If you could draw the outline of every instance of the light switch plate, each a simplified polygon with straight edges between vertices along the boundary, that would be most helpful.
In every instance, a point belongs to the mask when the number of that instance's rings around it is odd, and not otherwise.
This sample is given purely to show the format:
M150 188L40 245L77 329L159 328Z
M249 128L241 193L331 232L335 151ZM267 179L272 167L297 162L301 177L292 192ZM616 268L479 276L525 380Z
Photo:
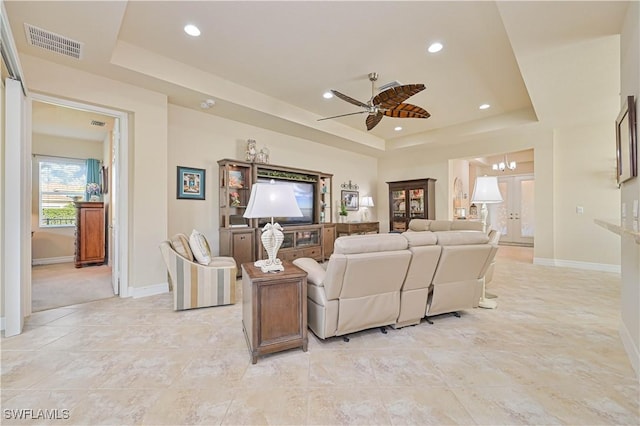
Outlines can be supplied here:
M626 218L626 204L627 203L623 202L621 204L621 216L623 219Z
M633 217L636 219L638 219L639 209L639 202L638 200L634 200L633 203L633 209L632 207Z

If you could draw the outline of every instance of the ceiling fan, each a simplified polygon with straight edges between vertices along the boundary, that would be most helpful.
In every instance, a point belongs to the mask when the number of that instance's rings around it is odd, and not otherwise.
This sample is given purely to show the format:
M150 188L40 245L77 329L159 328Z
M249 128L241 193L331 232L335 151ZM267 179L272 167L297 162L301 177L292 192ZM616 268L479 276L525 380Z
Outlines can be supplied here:
M430 114L424 109L418 106L403 102L407 99L425 89L425 84L414 84L393 86L384 90L375 96L374 82L378 80L378 74L374 72L368 74L369 79L372 87L372 98L366 103L357 100L332 89L329 91L339 98L349 103L363 108L362 111L333 116L319 119L319 121L353 115L367 113L366 124L368 130L373 129L381 120L385 116L401 118L429 118Z

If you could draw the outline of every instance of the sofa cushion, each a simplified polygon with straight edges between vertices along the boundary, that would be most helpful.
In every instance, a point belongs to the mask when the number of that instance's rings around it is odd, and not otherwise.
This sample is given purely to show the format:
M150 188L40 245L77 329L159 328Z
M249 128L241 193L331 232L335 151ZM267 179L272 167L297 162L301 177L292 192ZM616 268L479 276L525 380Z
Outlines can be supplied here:
M451 225L453 221L445 220L435 220L431 221L429 229L434 232L439 231L447 231L451 230Z
M444 246L459 245L486 244L488 243L489 239L488 235L481 231L439 231L435 232L438 241L438 245Z
M207 241L205 236L200 232L194 229L191 234L189 240L190 247L197 262L204 265L208 265L211 261L211 252L210 247Z
M430 225L431 220L425 219L412 219L409 223L409 230L414 231L426 231L430 230L429 223Z
M180 255L190 261L194 261L194 257L189 244L189 240L186 235L180 233L173 236L170 241L172 248Z
M430 245L437 245L437 237L435 233L428 231L424 231L422 232L406 232L401 234L407 239L409 247L425 246Z
M408 241L400 234L369 234L365 235L356 235L340 237L336 239L334 247L334 253L339 254L348 254L365 253L386 251L405 250L408 246Z

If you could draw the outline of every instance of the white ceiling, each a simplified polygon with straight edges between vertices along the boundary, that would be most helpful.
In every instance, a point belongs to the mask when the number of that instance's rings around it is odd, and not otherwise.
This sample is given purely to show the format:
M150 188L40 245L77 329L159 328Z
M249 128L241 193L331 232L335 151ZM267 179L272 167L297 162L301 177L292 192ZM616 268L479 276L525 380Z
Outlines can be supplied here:
M207 112L358 151L370 153L433 141L433 134L454 138L458 128L466 134L511 127L559 116L569 94L560 89L550 94L549 87L563 86L557 73L539 71L538 55L618 34L629 2L492 2L376 1L326 2L166 1L58 2L4 1L19 54L27 54L166 93L171 103L197 109L204 99L213 98L217 104ZM356 107L336 98L325 101L321 93L332 88L364 102L371 97L371 88L366 74L379 72L378 86L396 79L404 84L424 83L427 89L407 100L430 111L430 119L396 119L385 117L372 132L365 131L365 114L320 122L318 118L358 111ZM67 58L27 44L24 29L25 22L84 43L83 60ZM602 70L595 66L602 60L600 51L585 51L579 79L571 79L571 93L590 91L593 111L570 109L577 120L595 112ZM203 33L198 39L187 36L182 30L186 23L197 24ZM437 54L425 53L431 41L441 41L446 47ZM483 112L477 107L486 102L493 106ZM397 125L404 127L402 133L392 130Z

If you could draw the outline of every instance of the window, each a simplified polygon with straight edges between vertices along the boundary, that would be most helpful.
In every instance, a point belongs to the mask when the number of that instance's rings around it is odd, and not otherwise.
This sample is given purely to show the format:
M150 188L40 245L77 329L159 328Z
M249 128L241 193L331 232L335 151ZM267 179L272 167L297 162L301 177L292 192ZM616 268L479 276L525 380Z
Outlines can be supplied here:
M56 227L75 226L75 210L72 200L83 198L85 193L86 183L86 168L84 160L78 159L47 157L37 157L38 166L39 210L39 227Z

